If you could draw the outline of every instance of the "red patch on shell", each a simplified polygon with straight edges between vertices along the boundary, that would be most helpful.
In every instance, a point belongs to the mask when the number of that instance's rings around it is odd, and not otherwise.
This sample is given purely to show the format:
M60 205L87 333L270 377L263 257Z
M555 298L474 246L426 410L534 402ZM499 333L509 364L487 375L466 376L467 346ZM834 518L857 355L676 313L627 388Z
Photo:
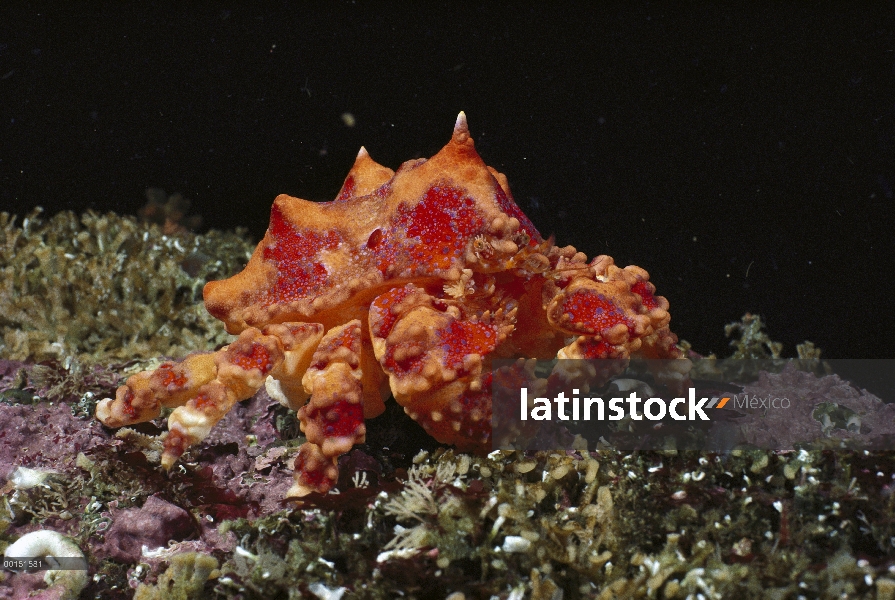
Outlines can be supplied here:
M206 392L201 392L193 398L192 402L197 409L202 410L216 407L217 405L216 399Z
M259 369L263 375L273 368L270 352L264 345L257 343L253 343L247 352L232 351L228 353L228 362L241 368L246 371L254 369Z
M336 201L343 201L353 197L355 188L355 180L353 176L349 175L346 179L344 183L341 191L339 195L336 199Z
M364 421L362 404L342 400L332 404L315 416L322 425L322 431L325 438L354 436Z
M465 356L470 354L485 355L489 353L496 347L498 338L497 329L494 325L479 322L455 321L449 324L447 328L438 331L438 336L446 354L445 361L445 366L453 370L460 370L463 366Z
M174 457L180 457L190 445L190 441L187 436L178 430L171 430L166 437L164 443L164 453Z
M153 375L166 390L170 391L174 389L181 389L187 384L187 378L182 371L174 369L174 363L165 363L158 367L156 371Z
M330 463L322 463L318 457L314 456L313 451L303 445L299 450L293 466L295 472L300 475L301 482L310 487L320 490L326 491L332 486L332 482L326 473L326 468Z
M521 210L516 203L507 196L503 189L498 186L495 195L495 201L504 213L510 217L514 217L519 221L521 230L525 231L529 236L529 246L534 246L542 241L541 235L527 216Z
M370 309L370 314L371 332L374 337L387 338L398 319L399 315L393 311L391 307L396 306L408 295L414 291L414 287L407 286L399 288L393 288L377 297L372 303Z
M327 283L328 273L323 264L317 260L320 249L335 249L340 243L339 235L333 231L322 233L311 230L298 230L286 220L278 206L274 204L271 211L271 218L268 232L274 242L263 249L263 258L274 263L277 271L276 281L268 293L268 304L291 301L308 297Z
M132 421L136 419L137 415L137 410L133 405L134 395L130 387L127 387L126 392L124 396L123 401L121 406L123 411L128 417Z
M482 217L475 207L475 200L457 189L449 186L434 185L428 190L421 201L409 209L402 205L398 210L397 224L405 229L407 238L417 238L420 242L406 249L414 262L437 269L445 269L450 267L454 259L460 257L465 250L468 239L482 230L485 225Z
M570 294L563 304L563 312L569 315L573 324L580 324L588 328L592 328L596 334L605 331L619 324L624 324L629 331L633 331L633 323L619 307L608 297L603 294L595 293L590 290L584 290Z
M344 327L339 331L330 337L325 337L321 342L315 354L316 360L312 363L311 368L321 370L325 369L331 359L332 353L340 348L344 348L350 351L351 356L355 357L359 355L361 351L361 331L359 325ZM355 360L351 360L352 364L357 362Z
M658 301L656 300L653 286L647 282L643 281L639 281L631 287L631 291L640 296L643 306L650 310L659 307Z

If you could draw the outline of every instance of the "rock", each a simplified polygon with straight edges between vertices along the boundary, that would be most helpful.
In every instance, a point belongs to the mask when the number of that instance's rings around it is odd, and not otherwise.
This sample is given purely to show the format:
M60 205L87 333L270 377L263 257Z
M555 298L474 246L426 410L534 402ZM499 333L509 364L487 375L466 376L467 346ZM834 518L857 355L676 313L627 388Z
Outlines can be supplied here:
M191 515L184 509L152 495L141 508L130 508L113 513L113 522L105 534L105 541L98 553L126 564L132 564L139 561L144 547L151 550L167 546L170 540L181 541L197 533L196 525Z

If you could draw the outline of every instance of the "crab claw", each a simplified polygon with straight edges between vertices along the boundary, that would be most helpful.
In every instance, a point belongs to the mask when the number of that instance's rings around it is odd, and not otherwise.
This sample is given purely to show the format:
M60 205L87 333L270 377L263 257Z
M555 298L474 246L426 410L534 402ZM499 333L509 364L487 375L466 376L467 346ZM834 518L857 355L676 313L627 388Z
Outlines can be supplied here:
M392 289L373 300L370 311L370 329L374 352L382 368L388 375L392 392L407 414L422 425L430 435L442 443L455 444L462 450L485 449L490 445L490 387L484 373L485 361L498 345L503 342L513 329L516 310L467 315L457 302L434 298L422 288L409 284L401 288Z

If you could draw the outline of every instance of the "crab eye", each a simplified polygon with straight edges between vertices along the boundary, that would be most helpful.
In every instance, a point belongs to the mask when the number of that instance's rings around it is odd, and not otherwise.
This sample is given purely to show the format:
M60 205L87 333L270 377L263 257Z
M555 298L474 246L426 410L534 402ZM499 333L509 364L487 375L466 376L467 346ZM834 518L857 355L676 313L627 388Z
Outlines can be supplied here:
M379 246L382 242L383 234L381 230L377 228L370 235L366 243L367 247L371 249L374 249Z

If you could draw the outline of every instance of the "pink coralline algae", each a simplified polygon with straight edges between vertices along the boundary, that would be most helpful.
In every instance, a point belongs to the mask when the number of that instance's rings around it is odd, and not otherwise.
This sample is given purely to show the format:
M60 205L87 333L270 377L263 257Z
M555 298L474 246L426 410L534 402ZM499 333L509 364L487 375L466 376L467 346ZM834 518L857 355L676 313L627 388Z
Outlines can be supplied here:
M109 436L101 426L97 427L94 423L72 415L71 406L65 403L11 404L0 402L0 479L7 479L18 466L39 467L61 470L72 467L79 452L85 452L108 444ZM13 361L0 361L0 372L11 373L23 367L24 363Z
M103 545L95 550L100 559L107 557L126 564L139 563L144 546L150 551L167 547L170 541L181 541L197 534L197 524L191 515L185 510L156 496L150 496L142 507L112 511L112 524L105 533Z
M895 404L887 404L865 390L859 390L835 374L819 377L812 373L797 370L793 363L789 363L780 374L761 372L757 381L745 387L742 393L746 398L787 398L787 410L749 411L740 422L740 430L744 441L762 448L792 449L794 444L815 441L826 437L859 442L862 447L889 450L895 437ZM849 416L841 424L823 416L823 408L831 410L845 408Z

